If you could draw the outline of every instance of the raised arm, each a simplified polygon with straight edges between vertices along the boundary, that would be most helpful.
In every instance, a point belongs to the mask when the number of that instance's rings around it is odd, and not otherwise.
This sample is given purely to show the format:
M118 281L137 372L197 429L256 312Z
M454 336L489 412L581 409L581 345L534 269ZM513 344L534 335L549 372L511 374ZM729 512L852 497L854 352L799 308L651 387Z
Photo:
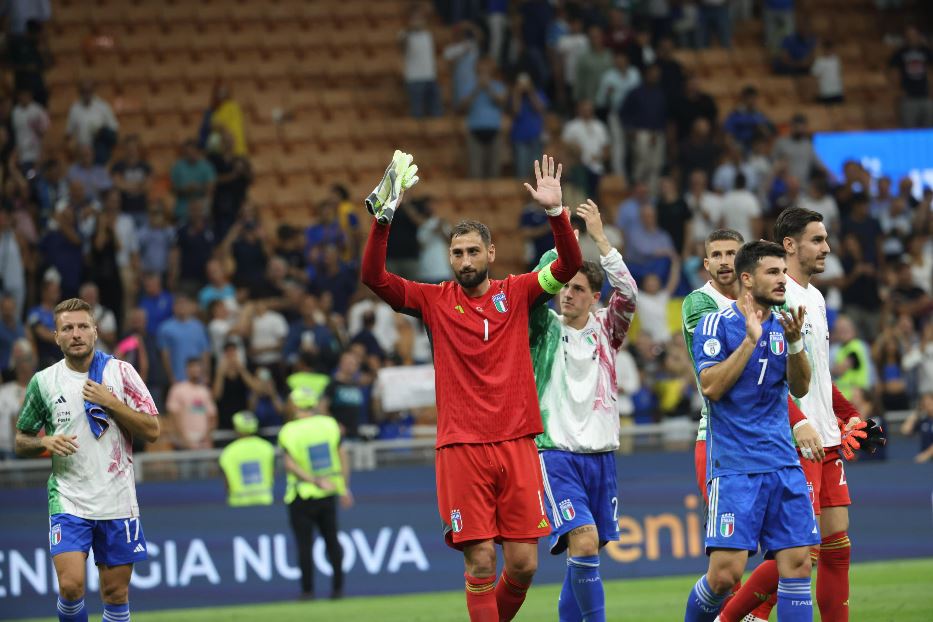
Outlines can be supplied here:
M555 168L555 159L544 154L541 161L536 160L534 166L536 181L536 188L527 183L523 184L534 200L546 210L554 236L558 257L554 262L539 271L539 283L546 292L554 294L577 273L582 265L582 254L562 203L562 194L560 184L562 165L558 163Z
M377 295L394 309L398 310L405 306L405 279L386 270L386 261L387 243L390 227L389 225L383 225L374 220L364 250L361 271L361 281Z
M609 333L612 347L617 349L621 346L630 327L636 308L638 290L636 283L618 250L612 247L604 231L598 206L590 199L578 207L577 214L584 219L588 233L595 243L600 253L600 262L613 290L605 309L596 314L604 331Z

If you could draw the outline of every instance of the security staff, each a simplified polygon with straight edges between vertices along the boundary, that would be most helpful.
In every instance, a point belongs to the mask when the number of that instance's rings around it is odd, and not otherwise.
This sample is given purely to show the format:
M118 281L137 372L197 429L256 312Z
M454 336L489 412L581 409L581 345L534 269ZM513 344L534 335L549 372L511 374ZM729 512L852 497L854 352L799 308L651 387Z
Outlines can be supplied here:
M343 507L349 508L353 501L349 488L349 463L345 447L341 447L341 434L337 421L320 409L318 393L308 388L299 388L292 391L290 399L296 418L283 426L277 441L284 451L284 461L288 479L285 501L289 506L290 521L296 540L301 577L302 599L314 599L312 553L313 533L316 526L325 542L327 557L333 570L331 599L342 598L343 583L342 550L337 537L337 508L338 496Z
M273 444L255 435L258 429L258 420L252 412L241 411L233 415L232 421L239 438L226 447L221 454L219 462L225 476L228 493L228 504L233 507L256 505L272 505L273 499L275 449Z

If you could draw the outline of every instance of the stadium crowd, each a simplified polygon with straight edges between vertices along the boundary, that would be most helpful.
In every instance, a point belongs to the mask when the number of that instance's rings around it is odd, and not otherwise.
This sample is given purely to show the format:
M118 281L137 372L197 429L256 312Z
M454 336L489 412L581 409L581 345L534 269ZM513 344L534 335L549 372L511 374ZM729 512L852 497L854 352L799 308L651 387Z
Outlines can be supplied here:
M786 129L760 111L755 87L742 87L736 108L724 112L675 58L678 46L730 45L733 29L751 14L752 3L715 0L630 3L466 1L416 5L399 39L412 116L463 115L467 129L465 152L471 178L501 177L508 159L517 178L525 179L544 145L565 162L566 202L597 196L604 175L622 176L630 190L619 205L601 205L608 234L640 283L637 323L620 355L619 413L629 425L698 415L700 399L679 327L679 300L705 281L702 240L716 227L734 228L749 240L769 236L777 213L795 204L822 213L834 249L818 282L826 297L834 349L836 384L872 414L918 408L929 419L933 387L933 190L909 179L874 178L858 161L847 162L841 178L826 169L813 148L806 116L797 115ZM44 150L49 121L43 72L51 63L43 22L49 15L10 13L6 43L8 90L0 98L0 285L0 360L7 383L0 388L0 457L12 457L12 425L31 373L59 359L51 310L60 299L78 295L94 306L102 347L135 365L155 398L169 431L158 448L209 449L216 429L230 429L235 412L251 409L264 427L280 425L288 416L286 395L298 385L318 391L351 438L408 436L415 421L431 423L432 412L382 412L377 379L380 368L431 362L430 343L416 320L396 314L359 282L359 258L369 216L343 185L335 183L305 230L284 224L271 229L248 193L252 178L244 118L232 91L221 84L170 171L152 170L139 137L122 134L111 105L86 82L67 116L67 151ZM815 76L817 98L829 106L844 99L840 65L831 41L818 41L793 14L794 0L764 1L764 37L778 73ZM423 197L408 201L394 219L387 257L390 271L430 283L448 279L447 223ZM903 90L900 111L906 126L933 125L928 77L933 55L919 32L909 28L888 63ZM522 210L519 226L531 267L553 242L540 208ZM431 26L441 20L455 28L454 41L436 51ZM450 64L452 93L441 94L436 64ZM153 181L168 176L170 199L151 199ZM591 260L599 254L583 235L583 255ZM556 128L547 122L555 112L563 122Z

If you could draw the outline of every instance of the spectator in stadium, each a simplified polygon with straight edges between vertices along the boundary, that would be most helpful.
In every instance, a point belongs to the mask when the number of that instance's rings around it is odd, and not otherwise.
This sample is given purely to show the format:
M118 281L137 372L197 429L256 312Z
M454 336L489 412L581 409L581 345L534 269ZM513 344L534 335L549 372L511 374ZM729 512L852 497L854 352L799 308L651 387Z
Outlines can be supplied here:
M626 254L629 258L628 264L636 278L649 272L666 272L677 251L669 234L657 225L657 213L652 203L648 202L640 206L640 218L637 226L624 230Z
M209 222L207 203L205 199L198 199L191 202L189 208L189 219L177 228L176 237L176 247L178 251L179 270L178 277L180 285L184 287L195 288L206 280L206 267L213 256L217 243L217 237Z
M569 30L561 35L556 42L556 56L553 68L555 75L558 76L556 89L559 102L562 110L569 110L575 100L573 95L576 91L577 71L578 62L581 56L589 47L589 41L584 29L583 20L576 15L569 20Z
M843 306L858 328L857 334L866 335L877 334L879 313L881 302L879 295L879 270L876 264L866 260L858 238L855 234L844 234L841 241L842 250L840 256L845 275L840 286L843 299Z
M123 241L119 237L117 218L119 214L112 209L101 210L96 219L95 228L88 255L86 277L100 288L97 292L104 308L115 314L115 324L123 323L124 301L123 283L118 258ZM112 334L107 336L99 332L100 340L109 351L114 347L117 334L117 325L112 327ZM80 297L93 306L92 302L79 294ZM97 310L93 309L96 318Z
M468 168L471 178L495 178L500 175L501 137L502 114L507 103L507 90L504 84L494 77L494 65L491 59L483 57L477 65L477 76L475 88L458 103L459 110L466 113L468 160Z
M268 367L259 366L256 370L256 385L250 394L248 401L248 408L254 412L259 420L261 425L265 427L280 426L283 422L283 417L285 410L285 405L279 393L278 385L285 386L285 376L280 374L278 379Z
M235 507L269 505L273 504L273 494L275 467L275 447L268 441L258 436L259 421L252 412L241 410L232 415L232 424L238 438L225 448L219 458L219 463L224 474L228 506Z
M358 428L361 423L368 423L368 415L371 387L363 384L361 372L362 360L356 352L347 350L340 355L337 368L331 376L331 380L324 392L331 416L337 421L344 436L348 438L358 438Z
M237 309L236 291L228 276L221 260L214 258L208 261L205 267L206 283L200 290L198 294L198 305L203 310L207 310L216 299L222 301L232 312Z
M810 29L808 20L801 18L793 33L789 34L782 40L780 49L774 61L775 72L782 75L809 75L814 59L817 42Z
M871 345L871 353L879 386L879 396L882 407L885 411L900 410L905 410L909 408L910 402L908 391L908 379L907 374L903 367L903 357L902 344L894 327L886 325L880 334Z
M41 163L43 139L50 126L49 116L43 106L34 100L32 91L27 88L19 88L16 93L16 103L12 110L10 121L22 171L25 175L31 171L35 172L35 168Z
M242 312L248 317L250 322L249 345L249 359L253 364L265 366L274 372L277 378L284 377L282 368L283 352L283 347L288 331L288 325L284 317L278 312L270 308L266 302L261 300L249 303Z
M795 23L794 0L765 0L762 13L764 30L764 42L768 51L773 54L778 52L781 42L794 31Z
M434 209L434 199L424 200L425 220L419 225L417 235L420 248L418 279L423 282L438 283L452 279L452 274L448 260L449 239L451 228L450 223Z
M328 291L333 297L333 310L341 315L346 313L351 299L357 287L355 269L341 260L337 247L333 245L324 245L320 262L315 265L309 266L309 291L318 295Z
M221 354L217 356L212 385L212 395L217 405L218 415L218 428L228 430L232 428L232 417L234 413L248 408L251 392L259 389L259 380L250 371L246 364L242 350L242 341L237 337L232 337L222 344Z
M930 94L929 74L933 65L933 51L923 39L916 26L908 26L904 34L905 44L890 57L889 66L896 72L900 87L900 118L902 126L908 128L933 126L933 101Z
M862 192L852 195L850 210L847 217L842 218L841 233L843 237L851 234L855 236L861 248L864 260L880 268L884 268L884 256L882 250L883 232L878 221L869 214L869 202L868 195Z
M776 160L782 158L787 160L790 173L800 180L808 180L814 172L822 172L826 173L826 169L813 146L811 134L808 127L808 121L805 115L799 113L794 115L791 121L791 131L789 135L778 138L773 149L772 158Z
M659 227L667 232L681 257L686 258L692 254L692 213L686 202L679 192L675 180L667 174L660 179L659 188L659 196L656 203L656 210Z
M270 254L269 244L258 220L258 211L252 203L246 203L243 208L240 219L231 227L221 245L221 253L226 258L232 258L235 268L233 279L238 285L252 286L263 279Z
M14 311L17 318L21 317L26 298L27 289L26 280L26 267L29 260L30 246L16 230L14 226L12 211L4 207L0 207L0 291L14 301Z
M515 177L521 180L527 179L531 175L532 163L542 149L541 139L544 128L544 119L549 102L543 90L536 86L528 73L522 73L517 76L511 95L511 112L513 116L511 131L511 139L513 150L513 162Z
M750 149L753 141L757 136L773 134L773 125L766 115L757 108L758 92L754 86L746 85L741 92L741 99L739 105L728 115L723 124L723 128L728 135L739 143L746 154Z
M331 186L330 191L330 199L336 207L336 219L343 233L344 241L344 246L342 254L342 260L350 262L357 262L362 248L362 232L360 226L360 216L356 202L350 200L350 193L344 185L338 183Z
M695 74L690 74L685 78L683 94L672 102L670 118L674 124L676 132L676 139L678 143L686 138L691 131L697 118L704 118L714 130L718 127L718 110L715 100L706 93L702 91L699 78Z
M48 104L48 90L46 86L44 73L54 63L43 23L35 19L28 19L25 32L11 35L8 41L9 62L13 70L13 81L15 90L27 89L32 93L34 100L44 107ZM21 4L48 4L41 2L29 2Z
M202 366L197 369L202 373L209 373L210 345L204 325L195 315L196 306L187 293L179 291L174 297L173 316L159 326L157 334L158 348L171 385L186 379L188 360L193 359L200 359Z
M875 186L875 192L872 194L870 204L870 214L874 217L880 219L883 213L889 209L893 197L891 191L892 181L889 175L883 175L877 178Z
M25 338L26 334L20 316L16 311L16 301L9 293L2 293L0 297L0 372L5 371L9 368L14 344L17 340Z
M82 239L76 227L75 212L66 205L56 211L54 220L55 228L49 228L38 242L38 251L41 258L39 267L44 279L52 278L49 271L54 272L54 279L60 283L62 296L76 296L82 279L84 264Z
M747 240L753 240L762 239L764 232L762 220L762 211L757 198L746 188L746 179L744 173L739 172L735 177L734 188L726 193L722 198L720 209L722 216L719 226L737 231Z
M217 236L222 239L239 216L253 177L250 163L245 154L238 153L234 135L227 131L220 131L220 149L209 154L208 159L216 174L211 211L211 217Z
M914 458L915 463L924 463L933 461L933 392L927 392L921 395L918 408L902 423L901 432L904 436L917 435L920 441L920 451Z
M139 307L145 312L147 320L146 331L148 335L156 336L162 323L172 317L174 304L174 297L172 293L164 289L162 276L159 272L144 271L142 275L142 289L139 301Z
M122 157L111 167L111 177L113 184L121 193L123 211L133 217L138 229L144 224L147 216L148 204L148 196L152 173L152 166L142 157L139 137L133 133L125 137L123 141Z
M605 124L595 116L592 102L588 100L580 100L577 104L577 112L576 117L565 124L562 131L561 140L569 148L579 154L579 158L585 169L587 177L585 191L586 196L597 196L599 180L605 171L605 163L608 157L609 143L609 133Z
M294 535L301 574L301 600L314 599L312 551L314 528L318 530L325 543L327 558L333 570L330 599L340 599L343 595L344 572L342 567L343 553L337 537L337 502L339 497L341 507L348 508L353 505L353 497L349 487L350 465L346 446L341 444L341 434L338 423L318 404L319 396L309 389L295 389L289 396L296 418L283 426L279 433L278 443L284 452L285 467L288 477L285 501L289 506L290 522Z
M841 230L841 221L839 209L834 198L829 192L827 175L822 172L816 172L811 176L806 192L797 202L797 206L819 213L823 218L823 223L832 240L837 240Z
M713 33L714 32L720 46L724 48L731 48L732 42L732 22L728 0L699 0L699 47L704 48L710 47Z
M907 250L907 257L911 269L913 284L922 289L928 294L933 294L933 245L929 235L921 230L908 236L906 244Z
M67 205L69 201L69 185L65 176L66 172L60 160L56 158L50 158L44 162L35 181L35 193L39 208L38 223L41 227L45 227L53 215L55 207L60 203Z
M122 322L124 313L134 306L139 288L139 250L138 229L133 218L122 210L123 197L118 188L111 188L104 194L100 217L106 222L113 221L113 231L117 242L116 255L116 262L120 279L121 290L123 297L119 309L113 309L118 313L117 320Z
M660 68L656 65L649 65L643 72L643 83L629 93L622 107L622 124L632 135L632 156L634 164L632 174L634 179L646 182L654 194L665 159L666 135L668 116L666 97L660 83Z
M408 27L398 33L398 40L404 55L403 77L408 95L411 116L415 118L438 117L442 115L441 97L437 81L434 40L431 32L427 26L427 17L425 8L418 3L411 12Z
M188 450L209 449L213 446L212 433L217 427L217 407L212 395L205 383L205 362L199 357L187 358L184 367L184 374L171 386L166 401L171 429L174 433L173 443L176 449Z
M178 252L175 229L166 221L165 206L158 200L149 210L148 222L138 232L140 268L143 272L155 273L163 280L165 284L171 287L176 283L178 264Z
M219 81L214 87L211 120L211 126L214 132L219 135L220 151L226 151L227 147L224 143L227 135L231 143L229 147L233 156L245 159L248 155L248 149L246 140L242 108L232 96L228 84Z
M810 73L817 79L817 100L821 103L828 105L840 104L844 102L843 78L841 61L835 50L834 42L830 39L822 39L819 44L819 50L810 69Z
M98 348L109 353L114 349L118 335L118 329L117 314L110 308L101 302L99 281L85 282L79 290L79 298L86 302L91 308L91 314L96 324L98 335Z
M914 283L910 262L905 258L899 257L893 264L893 276L887 288L885 311L887 316L906 316L912 319L918 328L933 314L933 300L926 291Z
M703 170L708 179L714 179L714 187L716 186L714 172L716 164L719 159L721 150L712 132L712 127L705 118L699 117L694 120L690 134L677 148L677 170L681 171L684 178L686 171Z
M338 204L331 197L317 203L315 217L311 224L305 229L305 240L304 257L306 262L310 264L318 263L322 259L324 245L335 245L342 251L347 248L347 239L346 234L338 216L337 210Z
M885 258L886 265L890 262L897 262L906 251L905 243L914 225L915 216L910 211L906 203L900 196L891 201L889 208L880 215L877 220L885 237L882 243L882 253Z
M179 224L188 220L189 202L199 199L210 199L213 193L216 182L216 174L212 166L203 156L195 140L189 139L184 142L181 149L181 156L174 164L170 172L172 191L175 197L174 217Z
M611 51L605 46L605 33L602 27L594 25L587 28L588 47L578 56L573 94L576 102L584 100L594 101L603 76L613 65L613 59Z
M649 272L643 276L639 290L638 301L638 312L639 316L646 319L641 325L641 330L657 344L666 345L670 340L671 334L668 309L670 301L680 282L681 274L681 265L680 256L674 252L669 255L671 260L666 282L662 282L660 275L655 272Z
M657 56L654 62L660 68L660 79L661 87L665 94L666 100L670 106L684 95L686 76L682 65L674 55L674 41L669 37L664 36L658 41Z
M721 218L721 198L716 194L710 191L708 187L708 177L702 169L697 169L689 173L688 187L684 197L686 203L692 214L692 235L691 247L695 248L698 243L704 243L708 235L719 228L718 224Z
M67 178L69 182L79 182L84 191L84 197L93 202L98 202L105 191L112 187L112 182L108 171L104 166L95 162L91 146L81 145L76 148L76 159L68 169Z
M613 53L614 65L604 73L599 85L594 101L594 105L600 116L606 120L610 137L610 160L613 173L618 174L625 174L626 148L626 138L620 115L623 103L630 92L641 83L641 75L638 69L632 66L628 54L623 51Z
M146 331L147 318L145 312L141 307L129 310L127 318L127 327L122 338L117 344L113 351L114 356L131 364L137 371L143 381L147 382L150 376L150 347L155 352L155 345L151 338ZM160 389L164 385L160 384Z
M47 272L41 286L39 304L28 312L26 321L27 335L31 342L35 345L39 368L44 368L58 361L61 354L61 350L54 339L55 323L53 310L61 298L61 291L57 274Z
M340 347L338 340L327 323L326 318L319 307L317 298L311 294L304 294L300 304L300 317L291 323L283 349L286 360L290 365L295 365L301 357L308 356L313 358L315 368L330 371L336 365ZM391 317L394 321L394 312Z
M836 320L831 336L833 344L830 354L831 358L831 370L836 386L848 400L853 388L857 387L867 391L871 389L872 379L872 361L867 343L857 336L859 334L870 335L875 334L876 326L871 330L859 333L857 325L846 315L839 315Z
M465 20L453 26L454 40L443 49L442 54L443 59L449 63L451 70L451 101L458 103L468 96L475 88L477 77L476 70L480 55L482 32L477 25L469 21ZM497 61L498 57L493 56Z
M912 374L916 374L916 385L918 394L933 393L933 321L928 320L923 326L919 342L913 344L904 356L903 363L905 370Z
M0 462L7 460L12 460L15 456L14 452L15 424L23 405L26 394L26 387L37 369L37 361L33 348L27 339L19 338L16 342L16 348L11 348L13 355L4 360L3 367L7 368L7 360L13 371L12 379L0 385Z
M94 83L88 80L83 80L79 86L79 97L71 106L69 110L66 128L66 135L75 147L92 147L93 161L97 164L106 164L110 158L110 154L115 143L119 124L109 104L94 94Z

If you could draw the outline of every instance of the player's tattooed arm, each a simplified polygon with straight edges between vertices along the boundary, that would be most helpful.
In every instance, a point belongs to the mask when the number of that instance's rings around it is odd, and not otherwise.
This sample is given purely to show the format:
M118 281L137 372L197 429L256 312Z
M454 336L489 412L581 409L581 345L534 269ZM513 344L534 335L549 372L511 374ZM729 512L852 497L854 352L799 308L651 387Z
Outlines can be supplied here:
M41 437L17 430L15 441L15 452L17 456L25 458L37 457L47 450L54 455L64 457L74 453L78 450L77 437L73 435L57 435Z

